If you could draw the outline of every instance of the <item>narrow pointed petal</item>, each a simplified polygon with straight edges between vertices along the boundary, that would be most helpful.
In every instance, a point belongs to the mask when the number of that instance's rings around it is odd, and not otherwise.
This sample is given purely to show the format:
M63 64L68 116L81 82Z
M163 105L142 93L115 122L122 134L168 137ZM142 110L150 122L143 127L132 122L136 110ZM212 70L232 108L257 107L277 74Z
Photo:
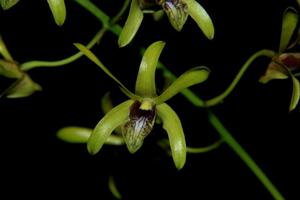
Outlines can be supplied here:
M206 37L211 40L214 36L214 26L212 21L210 17L203 7L196 1L194 0L183 0L183 2L187 4L188 10L189 15L192 17L199 27L203 32Z
M123 47L130 43L132 39L133 39L141 24L143 19L143 13L139 5L138 0L132 0L130 8L129 15L126 21L118 40L119 47Z
M96 126L88 140L87 149L88 147L88 152L91 154L95 154L99 152L103 145L111 134L115 128L116 128L121 125L128 119L129 113L129 108L132 104L134 100L127 100L114 108L103 117Z
M3 10L6 10L12 7L18 3L20 1L18 0L0 0L1 8L2 6Z
M13 61L13 59L8 50L0 34L0 55L2 55L5 60L9 61Z
M156 96L155 74L155 72L159 57L165 45L165 42L159 41L157 41L149 46L146 50L144 54L142 59L137 77L135 89L135 93L140 96L145 97L152 97Z
M291 76L293 84L293 91L291 100L290 104L289 111L291 111L295 109L299 101L300 95L300 85L298 80L292 75Z
M53 16L55 21L58 26L62 26L64 24L66 17L66 12L65 1L63 0L47 0L48 3Z
M19 69L18 65L14 62L0 59L0 75L4 76L8 78L21 78L23 76L23 72Z
M182 28L186 21L188 17L187 7L186 4L181 1L182 0L176 0L174 1L170 0L172 1L167 1L162 4L163 9L167 15L171 24L177 31L181 31Z
M187 71L175 80L162 94L154 99L154 101L158 104L162 103L166 101L178 93L182 90L193 85L200 83L204 81L208 78L209 73L209 69L205 67L197 67Z
M6 95L7 98L20 98L29 96L32 94L37 91L41 91L42 89L40 85L36 83L26 74L24 74L22 78L18 79L12 86L1 95Z
M142 105L139 101L135 101L130 108L130 111L129 120L123 125L122 130L123 137L130 153L134 153L141 147L146 136L152 131L155 120L156 113L155 111L155 107L150 107L146 109L141 109Z
M172 155L175 165L177 169L181 169L184 165L186 160L186 145L185 138L182 126L179 118L174 110L169 106L165 103L161 104L156 107L157 111L157 115L161 118L163 123L163 127L166 131L168 135L171 149Z
M121 125L128 119L129 115L129 109L133 102L133 100L127 100L114 108L103 117L96 126L92 133L92 134L88 140L87 149L88 147L88 152L91 154L96 154L101 149L103 145L111 134L114 129Z
M289 77L289 73L288 72L283 66L276 62L273 62L272 60L268 66L267 70L263 76L261 78L260 76L259 82L265 84L274 79L287 79Z
M286 50L287 47L289 43L297 25L298 21L298 14L296 10L292 8L287 8L283 15L282 24L281 36L280 41L279 52L281 53Z
M129 98L134 99L141 99L131 92L115 77L104 65L88 48L83 45L79 43L74 43L75 47L77 48L87 57L93 62L97 65L110 77L120 86L122 90Z
M58 138L63 141L71 143L87 143L88 139L92 133L93 130L88 128L73 126L68 126L70 127L65 127L59 130L58 129L57 136Z

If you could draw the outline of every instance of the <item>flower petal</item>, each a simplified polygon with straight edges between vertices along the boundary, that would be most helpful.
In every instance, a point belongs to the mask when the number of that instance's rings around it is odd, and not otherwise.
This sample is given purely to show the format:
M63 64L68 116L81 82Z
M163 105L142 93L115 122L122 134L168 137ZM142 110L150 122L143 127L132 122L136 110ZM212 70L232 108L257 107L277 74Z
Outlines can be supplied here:
M131 92L115 77L103 64L88 48L83 45L79 43L74 43L75 47L77 48L86 56L97 65L110 77L120 86L122 90L129 98L134 99L140 99L139 97Z
M297 25L298 21L298 15L296 10L292 8L287 8L284 13L283 15L282 24L281 36L280 41L279 52L281 53L286 50L287 47L289 43Z
M58 26L62 26L63 25L66 18L66 12L65 1L63 0L47 0L48 3L50 8L55 21Z
M168 135L169 138L172 155L175 165L177 169L181 169L184 165L186 160L186 147L185 138L181 123L175 111L169 106L165 103L162 104L158 105L157 105L156 109L157 111L157 115L161 118L163 123L163 127L166 131Z
M18 0L0 0L1 7L5 10L6 10L12 7L17 3L20 1Z
M214 35L214 26L212 21L210 17L203 7L196 1L194 0L183 0L183 2L185 2L187 4L188 10L189 15L193 18L203 32L205 36L209 39L213 39Z
M180 0L171 1L173 0L169 1L165 1L162 5L163 8L168 17L171 24L177 31L181 31L182 28L186 21L188 17L187 7L185 3L184 3Z
M15 82L5 91L0 96L1 97L2 95L6 95L7 98L20 98L29 96L35 92L36 91L40 91L42 90L41 86L33 81L27 74L22 74L24 75Z
M135 153L142 145L145 137L152 131L155 120L156 113L155 111L155 107L147 107L147 109L142 108L142 104L140 102L136 101L135 101L130 108L129 120L122 126L122 132L125 142L130 153Z
M13 59L8 50L0 34L0 55L2 55L5 60L9 61L13 61Z
M287 70L279 63L272 61L271 61L268 66L266 73L261 77L260 76L259 82L265 84L269 82L270 80L277 79L287 79L289 74Z
M114 108L103 117L96 126L92 134L88 140L88 142L87 147L90 154L95 154L100 150L107 139L111 134L113 130L125 122L129 115L129 107L133 104L134 100L127 100Z
M154 101L158 104L162 103L166 101L178 93L182 90L193 85L200 83L204 81L208 78L209 73L209 69L206 67L202 67L197 67L187 71L175 80L162 94L154 99Z
M93 130L88 128L73 126L68 126L70 127L65 127L59 130L58 129L57 136L58 138L66 142L73 143L87 143L88 139L92 133Z
M293 84L293 91L291 100L290 104L289 111L291 111L295 109L299 101L300 95L300 85L298 80L292 75L291 76Z
M61 129L57 132L57 137L62 140L66 142L73 143L87 143L89 138L91 135L93 130L88 128L73 126L68 126L70 127L65 127ZM115 135L110 135L105 142L105 144L112 145L123 145L124 143L124 141L122 137Z
M149 46L146 50L144 54L140 65L139 70L137 77L135 89L135 93L140 96L145 97L154 97L158 95L156 95L155 74L156 68L158 61L160 55L165 45L165 42L159 41L157 41Z
M139 5L138 0L132 0L130 8L129 15L126 21L118 40L119 47L123 47L127 45L132 40L139 28L143 19L143 13Z
M19 69L19 67L15 62L11 61L4 60L0 59L0 75L4 76L8 78L21 78L23 76L23 72Z

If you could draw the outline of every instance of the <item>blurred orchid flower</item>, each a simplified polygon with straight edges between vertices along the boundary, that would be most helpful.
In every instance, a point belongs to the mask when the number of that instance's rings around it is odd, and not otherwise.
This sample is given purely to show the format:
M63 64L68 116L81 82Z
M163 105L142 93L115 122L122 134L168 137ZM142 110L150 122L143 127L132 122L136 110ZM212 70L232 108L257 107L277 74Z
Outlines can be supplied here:
M272 59L272 60L269 64L265 74L258 80L262 83L266 83L274 79L286 79L290 77L292 79L293 87L293 91L291 100L289 108L290 111L294 110L297 105L299 101L300 95L300 86L299 82L296 77L296 73L300 70L300 52L285 52L288 50L290 51L293 47L299 43L299 35L295 42L291 42L292 36L296 32L296 28L298 23L298 15L297 11L292 8L287 8L283 15L282 27L281 34L279 49L276 55Z
M123 28L118 41L120 47L123 47L130 43L133 38L137 32L142 22L144 14L147 10L147 8L151 8L156 6L160 6L164 10L168 17L171 24L177 31L181 31L189 15L193 18L206 37L209 39L213 39L214 35L214 27L212 21L210 17L203 7L195 0L132 0L128 17Z
M0 97L5 96L8 98L18 98L25 97L29 96L36 91L40 91L42 89L41 86L36 83L31 79L29 75L20 69L18 63L13 59L0 35L0 55L2 55L3 59L0 59L0 75L11 79L15 79L15 83L14 81L4 92L1 92Z

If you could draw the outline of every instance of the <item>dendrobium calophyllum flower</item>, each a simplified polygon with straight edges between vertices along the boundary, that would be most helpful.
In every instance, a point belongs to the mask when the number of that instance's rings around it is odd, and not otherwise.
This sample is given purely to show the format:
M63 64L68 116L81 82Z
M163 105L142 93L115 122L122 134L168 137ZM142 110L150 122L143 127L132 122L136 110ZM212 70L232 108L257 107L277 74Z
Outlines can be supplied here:
M122 126L122 135L130 153L134 153L142 146L144 139L152 130L156 117L162 121L163 127L167 132L173 159L176 167L180 169L184 166L186 158L186 146L184 134L180 120L175 111L165 102L185 88L202 82L206 80L209 74L208 68L204 67L197 67L187 71L179 77L166 89L159 96L156 94L155 73L159 57L165 45L163 41L158 41L149 46L146 50L143 56L138 73L135 88L135 93L130 92L97 58L91 51L81 44L74 44L78 49L101 68L107 74L118 83L121 89L130 99L118 105L109 111L97 124L87 142L87 147L90 154L96 154L102 147L107 139L116 128Z
M299 17L297 11L292 8L287 8L283 15L281 35L279 49L277 53L273 56L272 60L269 64L267 69L264 75L260 79L260 83L266 83L274 79L286 79L290 77L292 79L293 87L293 91L289 109L291 111L296 108L299 101L300 95L300 86L299 82L296 77L297 75L296 73L300 71L300 52L291 52L294 46L299 44L300 40L300 29L298 29L298 35L295 41L291 42L292 37L295 33L298 22Z
M214 35L214 27L212 21L210 17L203 7L195 0L132 0L128 17L123 28L118 41L120 47L123 47L130 43L130 42L134 37L138 30L142 22L144 16L144 12L148 12L150 8L151 9L155 9L155 6L161 7L167 15L171 24L177 31L181 31L181 30L187 19L189 15L192 17L204 34L208 39L213 39Z

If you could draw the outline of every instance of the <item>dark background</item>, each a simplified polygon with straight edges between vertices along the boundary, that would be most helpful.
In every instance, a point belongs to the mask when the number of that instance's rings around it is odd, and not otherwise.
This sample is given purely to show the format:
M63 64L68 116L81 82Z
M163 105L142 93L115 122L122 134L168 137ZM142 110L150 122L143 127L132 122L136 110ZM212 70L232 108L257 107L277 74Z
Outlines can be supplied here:
M103 116L100 106L101 98L106 91L112 91L113 99L116 104L126 99L117 88L115 83L98 68L84 57L75 62L62 67L33 69L29 73L33 79L43 87L43 91L23 99L0 99L1 135L1 186L1 195L9 194L10 199L16 196L43 199L47 197L71 199L77 197L99 199L113 199L107 187L107 181L110 174L114 176L120 191L125 199L158 199L162 198L207 199L272 199L268 192L247 167L231 149L225 144L216 150L205 154L188 155L185 167L179 172L175 169L172 159L157 145L156 140L167 136L158 125L145 141L144 147L132 156L124 146L118 147L105 146L97 156L90 156L86 150L86 146L63 143L56 138L55 133L59 128L70 125L93 127ZM226 1L202 0L201 2L213 19L216 31L215 38L212 42L206 39L193 21L189 19L180 34L173 30L165 16L161 22L154 22L150 15L145 16L142 26L132 43L123 49L117 48L117 38L109 32L105 35L100 45L93 48L94 52L124 84L133 90L136 75L140 61L139 48L147 46L157 40L165 40L167 44L161 56L161 60L177 76L192 67L200 65L208 66L212 72L210 77L205 83L191 88L206 100L222 92L229 84L243 63L255 52L263 48L277 50L279 43L282 13L287 6L296 4L292 1L255 0L251 1ZM299 171L296 163L298 159L298 129L299 107L291 113L287 113L292 89L290 80L273 81L266 85L258 84L258 78L265 72L269 59L261 58L254 62L231 95L221 104L212 109L232 134L257 162L287 199L299 199L297 184ZM66 1L68 13L64 27L56 27L46 1L21 1L18 5L7 11L0 11L0 32L14 59L21 63L30 60L54 60L61 59L76 52L72 42L87 43L101 27L101 23L73 1ZM218 135L208 123L206 112L201 109L196 109L179 94L168 102L180 116L189 146L206 146L218 139ZM119 1L104 0L96 4L113 16L122 5ZM1 89L7 87L8 81L0 77ZM124 24L127 14L121 20L120 24ZM163 82L158 74L158 83Z

